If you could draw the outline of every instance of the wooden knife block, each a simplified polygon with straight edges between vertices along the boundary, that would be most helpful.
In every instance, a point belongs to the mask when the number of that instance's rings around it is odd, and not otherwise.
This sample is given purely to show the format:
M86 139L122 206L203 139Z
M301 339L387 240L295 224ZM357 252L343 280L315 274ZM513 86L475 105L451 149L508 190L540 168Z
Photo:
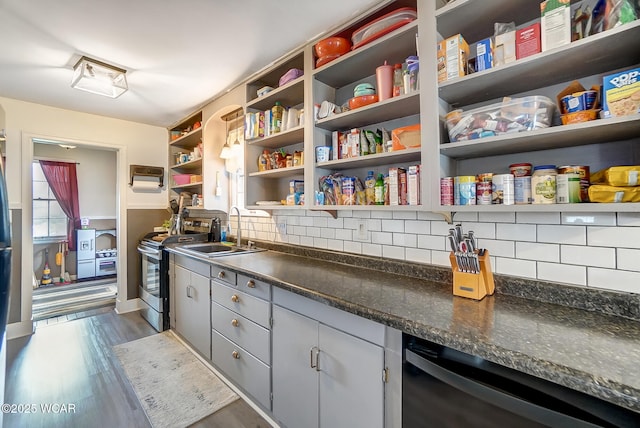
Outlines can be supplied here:
M482 300L485 296L494 294L495 289L495 285L490 263L489 254L485 249L484 255L479 256L480 273L469 273L459 271L455 256L453 252L450 253L450 261L453 273L453 295L469 298L476 300Z

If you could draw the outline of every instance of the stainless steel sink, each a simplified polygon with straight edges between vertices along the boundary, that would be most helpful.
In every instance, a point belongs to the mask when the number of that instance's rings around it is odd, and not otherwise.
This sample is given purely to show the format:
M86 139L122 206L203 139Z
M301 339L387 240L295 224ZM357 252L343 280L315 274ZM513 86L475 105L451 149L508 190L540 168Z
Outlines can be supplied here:
M180 245L176 247L177 250L192 254L208 257L216 257L233 254L257 252L258 251L263 251L263 249L253 248L246 248L234 246L230 246L219 243L208 242L210 243L197 243Z

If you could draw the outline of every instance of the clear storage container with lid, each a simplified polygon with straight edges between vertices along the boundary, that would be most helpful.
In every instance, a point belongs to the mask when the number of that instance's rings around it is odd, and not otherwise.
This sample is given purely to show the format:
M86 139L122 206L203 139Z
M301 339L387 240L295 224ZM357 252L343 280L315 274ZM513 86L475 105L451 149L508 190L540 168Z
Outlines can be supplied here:
M557 171L555 165L540 165L535 167L531 179L531 188L533 200L533 204L551 204L556 203L556 181Z

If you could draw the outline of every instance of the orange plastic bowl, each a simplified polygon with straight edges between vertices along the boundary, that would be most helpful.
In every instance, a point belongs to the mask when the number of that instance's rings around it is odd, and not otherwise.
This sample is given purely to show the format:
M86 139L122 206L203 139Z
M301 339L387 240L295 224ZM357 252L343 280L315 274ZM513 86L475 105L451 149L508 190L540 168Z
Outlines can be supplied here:
M368 105L379 101L378 95L373 95L366 95L355 97L349 99L349 108L352 110Z
M348 39L341 37L329 37L318 42L314 47L316 55L319 58L331 56L335 55L339 56L344 54L350 51L351 47L351 43Z
M598 112L601 110L597 109L592 109L590 110L583 110L575 112L565 114L561 115L561 118L563 125L568 125L568 124L584 122L593 120L597 119Z

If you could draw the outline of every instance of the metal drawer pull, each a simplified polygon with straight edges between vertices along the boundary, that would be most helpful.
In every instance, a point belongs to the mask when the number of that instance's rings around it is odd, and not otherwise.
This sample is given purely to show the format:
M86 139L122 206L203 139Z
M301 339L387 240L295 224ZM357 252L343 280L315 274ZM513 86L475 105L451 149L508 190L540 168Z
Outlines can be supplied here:
M217 278L223 279L225 277L225 273L224 271L220 271L217 276L219 277Z
M231 324L234 327L238 327L239 323L237 319L232 319Z
M251 288L255 288L255 281L253 280L249 280L247 283L247 287Z
M320 371L319 366L319 353L320 351L318 347L314 346L310 348L310 367L316 369L316 371ZM315 350L315 365L314 362L314 348Z
M234 294L234 295L231 296L231 301L234 302L239 302L239 300L240 300L238 296Z
M240 355L238 351L236 350L235 349L232 353L232 357L235 359L239 359L240 357Z
M191 290L191 286L187 286L186 289L186 294L188 298L192 298Z

